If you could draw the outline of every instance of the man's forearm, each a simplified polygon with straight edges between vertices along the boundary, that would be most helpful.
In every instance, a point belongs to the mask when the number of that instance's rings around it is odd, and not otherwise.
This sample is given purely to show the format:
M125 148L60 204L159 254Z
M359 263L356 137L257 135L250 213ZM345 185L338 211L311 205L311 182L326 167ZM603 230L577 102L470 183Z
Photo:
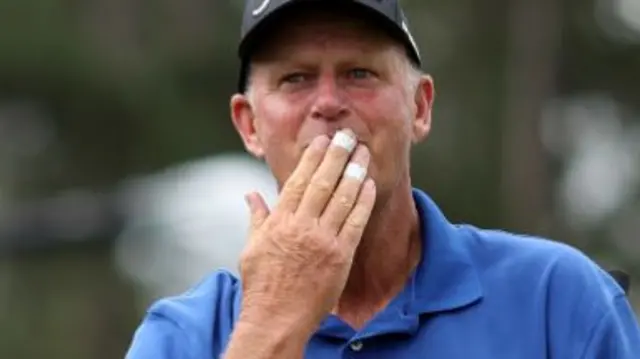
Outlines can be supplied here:
M299 359L303 358L305 348L310 335L307 330L303 331L293 326L268 324L259 325L254 323L239 321L236 325L232 334L223 359Z

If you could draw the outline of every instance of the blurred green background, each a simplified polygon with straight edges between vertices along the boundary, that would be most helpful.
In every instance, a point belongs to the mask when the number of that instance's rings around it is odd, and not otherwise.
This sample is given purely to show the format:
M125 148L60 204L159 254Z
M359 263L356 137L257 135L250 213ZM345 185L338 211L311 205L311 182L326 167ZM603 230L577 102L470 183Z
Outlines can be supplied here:
M181 292L215 267L233 267L243 243L248 218L241 194L256 187L274 201L273 182L263 165L247 157L230 122L228 101L235 88L237 65L235 51L243 0L0 0L0 358L121 359L145 309L154 298ZM545 236L577 246L606 268L623 268L640 279L640 2L636 0L537 0L451 1L405 0L407 15L437 88L434 128L428 142L414 149L414 184L430 192L451 220ZM640 310L640 294L632 294L633 303Z

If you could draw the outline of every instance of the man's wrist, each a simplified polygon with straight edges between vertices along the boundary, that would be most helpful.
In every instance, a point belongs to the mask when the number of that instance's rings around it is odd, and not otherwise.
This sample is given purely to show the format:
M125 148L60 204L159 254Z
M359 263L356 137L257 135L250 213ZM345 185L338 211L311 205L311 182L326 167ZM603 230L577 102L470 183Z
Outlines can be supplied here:
M236 325L244 326L248 330L264 330L268 332L272 331L276 334L283 335L289 337L300 337L305 339L309 338L315 329L314 325L302 314L298 315L296 311L291 311L283 313L279 313L279 311L256 308L249 308L245 307L241 312Z
M275 318L268 318L262 315L242 315L236 323L229 344L226 351L225 359L245 358L258 359L265 359L278 358L295 359L302 358L307 343L311 335L312 331L296 323Z
M270 301L262 298L246 296L243 301L239 321L261 326L267 323L272 326L285 329L290 328L291 331L299 332L303 335L310 335L316 328L318 324L316 316L312 310L314 305L301 305L301 303Z

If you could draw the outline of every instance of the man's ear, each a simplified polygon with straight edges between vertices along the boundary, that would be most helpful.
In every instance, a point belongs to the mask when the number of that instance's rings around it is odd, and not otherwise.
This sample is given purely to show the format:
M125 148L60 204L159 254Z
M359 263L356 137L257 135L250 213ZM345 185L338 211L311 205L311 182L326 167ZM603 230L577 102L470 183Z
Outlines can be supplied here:
M239 134L247 151L257 158L262 159L264 155L264 149L258 135L255 120L255 114L250 102L245 94L236 94L231 97L230 104L231 115L234 126Z
M428 75L422 75L419 84L416 88L414 99L415 103L415 112L413 126L413 142L416 143L423 141L427 137L431 130L432 112L433 104L435 96L435 92L434 83L432 77Z

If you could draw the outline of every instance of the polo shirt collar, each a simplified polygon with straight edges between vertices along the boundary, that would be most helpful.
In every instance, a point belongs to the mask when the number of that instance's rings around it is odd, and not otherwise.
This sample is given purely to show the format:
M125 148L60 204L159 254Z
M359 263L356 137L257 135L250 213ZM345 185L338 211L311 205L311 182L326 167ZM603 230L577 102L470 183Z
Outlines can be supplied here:
M473 304L482 298L482 288L478 273L472 262L469 251L468 234L449 222L435 203L427 194L417 189L413 189L413 197L421 220L422 246L422 257L408 285L401 295L406 297L405 308L406 314L414 314L433 313L458 309Z

